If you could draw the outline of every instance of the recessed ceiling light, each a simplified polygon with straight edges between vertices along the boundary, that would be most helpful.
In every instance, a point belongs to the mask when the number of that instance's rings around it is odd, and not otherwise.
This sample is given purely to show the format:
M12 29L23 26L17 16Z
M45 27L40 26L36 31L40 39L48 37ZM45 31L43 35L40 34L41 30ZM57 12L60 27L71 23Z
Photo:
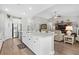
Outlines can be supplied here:
M32 10L32 7L29 7L29 10Z
M8 11L8 8L3 9L6 11Z

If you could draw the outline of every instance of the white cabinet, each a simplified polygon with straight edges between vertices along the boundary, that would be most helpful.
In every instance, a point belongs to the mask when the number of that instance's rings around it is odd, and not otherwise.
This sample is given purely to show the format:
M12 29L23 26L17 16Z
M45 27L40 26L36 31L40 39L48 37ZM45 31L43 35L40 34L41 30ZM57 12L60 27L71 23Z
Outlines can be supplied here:
M24 42L27 46L29 42L28 43L29 39L28 41L29 37L25 34L21 36L23 37L22 38L23 44Z
M39 38L35 37L33 37L33 52L36 54L40 54L40 42Z
M49 37L40 38L40 49L41 53L39 54L42 54L47 55L48 53L48 55L53 54L54 54L54 45L53 36L49 36Z
M33 41L31 40L33 40L31 36L29 36L28 41L29 48L32 49L33 47Z
M54 54L54 38L53 34L49 35L44 37L45 36L41 36L30 34L27 33L26 36L23 36L22 40L24 44L28 46L35 54L40 55L49 55Z

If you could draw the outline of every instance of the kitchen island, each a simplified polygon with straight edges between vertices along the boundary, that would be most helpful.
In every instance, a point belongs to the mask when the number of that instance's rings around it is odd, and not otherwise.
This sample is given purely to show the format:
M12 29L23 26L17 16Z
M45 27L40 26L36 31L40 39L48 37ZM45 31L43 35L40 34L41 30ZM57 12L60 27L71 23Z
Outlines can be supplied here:
M50 55L54 54L54 32L44 33L38 32L26 33L27 32L23 33L22 38L22 42L30 49L37 55Z

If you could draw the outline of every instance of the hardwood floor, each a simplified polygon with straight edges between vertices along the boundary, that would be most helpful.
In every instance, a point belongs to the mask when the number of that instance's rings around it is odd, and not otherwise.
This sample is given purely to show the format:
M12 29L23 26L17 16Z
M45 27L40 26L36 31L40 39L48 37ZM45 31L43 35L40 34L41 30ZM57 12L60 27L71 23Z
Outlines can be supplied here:
M4 42L3 45L1 52L1 55L34 55L27 47L23 49L20 49L16 46L19 44L21 44L20 40L16 38L17 39L9 39Z
M55 40L55 55L79 55L79 42L76 42L76 43L72 45L67 43L61 42L56 42Z
M2 49L0 54L3 55L34 55L34 53L26 47L27 48L21 49L20 49L16 46L19 44L21 44L20 40L16 38L17 39L10 39L6 40L3 44ZM55 40L55 55L79 55L79 42L78 42L73 45L66 43L60 42L56 42Z

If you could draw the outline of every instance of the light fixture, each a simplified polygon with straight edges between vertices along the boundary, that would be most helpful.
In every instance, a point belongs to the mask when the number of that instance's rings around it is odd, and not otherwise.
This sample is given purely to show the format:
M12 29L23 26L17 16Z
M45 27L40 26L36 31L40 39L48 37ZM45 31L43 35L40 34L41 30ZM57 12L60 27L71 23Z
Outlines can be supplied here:
M53 13L55 14L54 19L56 19L62 16L58 15L56 11Z
M3 9L6 11L8 11L8 8Z
M71 35L73 28L72 26L66 26L66 29L65 29L67 32L66 31L67 35Z
M32 10L32 7L29 7L29 10Z

